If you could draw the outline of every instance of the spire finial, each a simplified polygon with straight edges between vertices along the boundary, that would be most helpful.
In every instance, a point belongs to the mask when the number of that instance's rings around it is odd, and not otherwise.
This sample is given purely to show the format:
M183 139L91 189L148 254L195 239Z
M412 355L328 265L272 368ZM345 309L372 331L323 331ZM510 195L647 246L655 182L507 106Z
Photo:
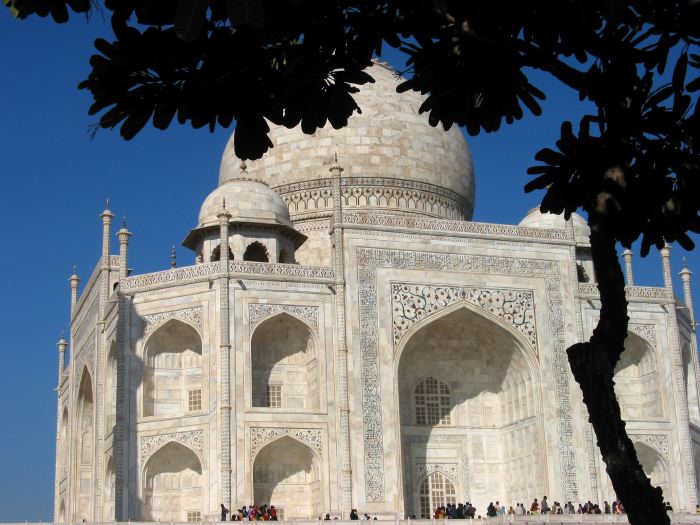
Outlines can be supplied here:
M686 257L684 257L686 256L682 257L682 261L683 269L687 269Z
M73 275L76 275L77 273L77 267L74 263L73 268Z
M171 260L171 268L175 268L176 266L176 252L175 245L172 245L171 254L170 256Z
M64 330L61 330L61 334L60 338L61 340L65 339L65 335Z
M222 199L222 207L225 211L226 207L226 201L224 196Z
M108 196L106 199L106 202L105 209L108 210L110 209L110 205L109 198Z
M127 216L125 215L124 214L122 224L122 228L126 229L127 221Z
M338 161L338 158L337 149L334 154L334 161L337 165Z
M247 164L245 160L242 160L240 166L241 171L245 176L247 168Z

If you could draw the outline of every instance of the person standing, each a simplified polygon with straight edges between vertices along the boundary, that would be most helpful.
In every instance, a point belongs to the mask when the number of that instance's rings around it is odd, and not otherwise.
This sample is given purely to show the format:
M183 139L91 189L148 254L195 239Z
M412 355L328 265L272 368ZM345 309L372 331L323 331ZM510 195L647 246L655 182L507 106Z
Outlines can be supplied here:
M541 514L548 514L550 510L550 508L547 500L547 496L546 495L542 497L541 506Z
M229 509L226 508L222 502L221 507L221 520L222 522L227 520L227 518L226 517L229 512Z

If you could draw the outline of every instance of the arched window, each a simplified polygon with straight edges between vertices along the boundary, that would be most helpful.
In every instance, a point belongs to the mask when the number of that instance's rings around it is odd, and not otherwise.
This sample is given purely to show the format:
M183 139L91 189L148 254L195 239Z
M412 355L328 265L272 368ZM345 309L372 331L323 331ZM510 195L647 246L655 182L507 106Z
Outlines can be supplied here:
M221 245L217 245L212 251L210 260L211 262L215 262L220 261L221 257ZM230 246L228 250L229 256L229 260L234 260L234 256L232 252Z
M655 418L663 416L662 398L654 353L648 343L636 334L629 333L625 343L625 348L615 368L615 390L620 406L623 418L627 420Z
M447 384L432 377L429 377L418 384L415 389L415 420L417 425L447 425L451 424L450 411L450 391Z
M456 504L456 500L455 487L451 480L439 472L433 472L424 478L420 485L419 494L420 492L420 510L421 518L432 518L434 510L438 507L445 506L448 504Z
M243 257L244 261L261 262L269 262L269 258L267 250L264 245L259 242L255 241L247 247Z

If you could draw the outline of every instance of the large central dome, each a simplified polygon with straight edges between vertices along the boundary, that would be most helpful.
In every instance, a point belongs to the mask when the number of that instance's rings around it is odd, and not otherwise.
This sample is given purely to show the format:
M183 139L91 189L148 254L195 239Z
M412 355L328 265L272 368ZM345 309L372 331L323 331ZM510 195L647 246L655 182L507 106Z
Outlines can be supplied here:
M471 220L474 202L474 183L471 157L462 133L455 125L449 132L429 125L427 115L418 115L418 109L425 98L416 92L395 93L400 79L387 65L377 63L368 70L376 82L362 86L354 96L363 113L351 117L346 128L335 130L328 124L311 135L304 134L299 127L292 129L273 125L270 136L274 146L262 159L248 163L246 176L264 181L279 194L289 207L291 218L297 229L306 233L322 230L332 211L331 175L329 171L335 153L344 169L342 181L343 206L346 211L419 216L455 220ZM221 162L219 182L223 184L241 176L240 161L234 154L233 136L227 145ZM325 256L307 262L328 263ZM317 244L311 236L307 245ZM310 249L319 252L321 245Z

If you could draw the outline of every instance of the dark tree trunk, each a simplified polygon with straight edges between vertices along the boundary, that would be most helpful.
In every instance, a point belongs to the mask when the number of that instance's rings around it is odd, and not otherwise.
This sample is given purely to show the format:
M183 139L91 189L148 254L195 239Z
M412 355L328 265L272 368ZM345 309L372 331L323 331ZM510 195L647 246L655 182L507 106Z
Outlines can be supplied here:
M589 212L590 238L593 263L597 279L601 303L600 319L589 341L572 345L567 352L574 377L582 389L583 397L607 471L617 495L622 502L632 525L649 525L670 524L670 520L665 510L661 488L652 486L639 463L632 441L628 437L614 390L614 369L624 349L624 341L627 336L628 321L623 274L616 251L615 222L619 208L613 192L601 191Z

